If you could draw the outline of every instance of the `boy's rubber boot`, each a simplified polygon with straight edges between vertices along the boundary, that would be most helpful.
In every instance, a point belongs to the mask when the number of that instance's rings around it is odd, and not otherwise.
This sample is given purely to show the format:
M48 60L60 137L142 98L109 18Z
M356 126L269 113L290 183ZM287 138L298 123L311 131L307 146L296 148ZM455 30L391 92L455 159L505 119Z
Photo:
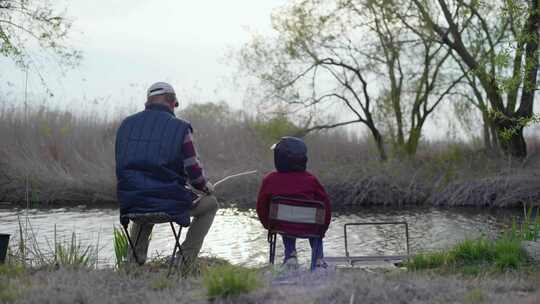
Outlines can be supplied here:
M298 260L296 254L296 252L292 252L288 259L284 261L283 265L285 266L287 270L297 270L299 267Z

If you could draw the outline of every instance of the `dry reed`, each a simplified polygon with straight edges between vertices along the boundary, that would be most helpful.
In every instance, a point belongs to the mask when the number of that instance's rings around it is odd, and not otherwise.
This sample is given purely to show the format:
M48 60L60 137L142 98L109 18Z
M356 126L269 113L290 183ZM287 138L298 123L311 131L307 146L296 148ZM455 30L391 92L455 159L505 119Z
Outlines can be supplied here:
M538 202L540 197L539 177L535 172L540 163L534 153L524 162L509 161L505 159L493 159L466 143L422 143L416 160L402 160L394 159L384 163L378 162L373 145L369 141L338 130L311 134L306 139L309 149L309 170L315 173L326 187L335 205L378 205L395 206L414 205L487 206L512 207L525 203L530 205ZM104 120L95 115L73 115L69 112L50 110L44 108L30 109L27 115L18 109L3 107L0 111L0 201L18 203L24 202L27 183L30 203L35 206L54 204L77 205L115 204L114 142L116 130L120 119ZM190 112L189 108L179 115L190 120L195 128L196 145L210 179L216 180L228 175L248 170L258 170L259 174L229 181L218 189L217 195L224 203L249 207L253 206L263 174L273 169L272 152L269 148L271 141L253 129L253 118L227 109L219 116Z

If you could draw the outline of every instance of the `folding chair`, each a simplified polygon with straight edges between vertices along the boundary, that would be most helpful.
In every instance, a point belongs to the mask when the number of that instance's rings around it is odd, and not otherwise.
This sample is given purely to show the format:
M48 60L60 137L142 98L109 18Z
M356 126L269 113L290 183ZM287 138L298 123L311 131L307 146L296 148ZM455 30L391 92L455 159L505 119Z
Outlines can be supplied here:
M268 240L270 248L269 253L269 260L270 264L274 264L277 238L277 234L299 238L322 238L325 231L325 215L327 211L323 202L319 201L292 197L280 196L276 196L271 199L269 214L269 221ZM323 249L319 247L312 250L311 269L314 269L319 255ZM300 234L298 230L302 231Z
M178 232L174 226L174 220L167 213L161 212L156 213L146 213L128 214L120 215L120 221L126 235L136 263L141 266L145 263L139 259L135 250L139 240L141 230L138 231L134 244L128 230L129 221L136 222L140 224L152 224L169 223L175 239L175 243L172 255L168 269L168 273L167 276L170 276L175 262L177 250L181 258L181 263L185 263L185 258L179 241L181 234L182 228L179 224Z

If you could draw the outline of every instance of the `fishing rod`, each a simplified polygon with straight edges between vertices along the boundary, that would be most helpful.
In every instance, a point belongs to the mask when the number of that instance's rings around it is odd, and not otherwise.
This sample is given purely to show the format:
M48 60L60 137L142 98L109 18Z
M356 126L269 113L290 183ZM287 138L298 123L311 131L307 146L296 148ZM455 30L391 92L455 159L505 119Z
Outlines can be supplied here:
M231 179L232 179L243 176L248 175L254 174L258 172L257 170L250 170L252 171L247 171L227 176L219 180L213 184L214 188L219 185ZM203 194L202 192L192 187L191 186L191 190L199 194ZM199 199L201 198L200 196Z
M235 174L231 175L225 177L213 184L214 188L215 187L224 182L231 179L242 176L247 175L249 175L257 173L257 170L250 170L252 171L248 171Z

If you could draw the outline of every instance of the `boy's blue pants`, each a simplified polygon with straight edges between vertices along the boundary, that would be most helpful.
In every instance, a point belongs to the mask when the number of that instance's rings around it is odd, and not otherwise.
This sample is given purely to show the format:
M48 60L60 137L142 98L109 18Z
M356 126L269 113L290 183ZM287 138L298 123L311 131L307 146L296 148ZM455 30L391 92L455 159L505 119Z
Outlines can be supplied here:
M317 260L324 258L323 249L323 243L322 238L309 238L309 242L312 250L311 263L311 270L315 269L317 264ZM296 238L288 236L282 235L282 238L285 250L284 262L292 256L296 254Z

